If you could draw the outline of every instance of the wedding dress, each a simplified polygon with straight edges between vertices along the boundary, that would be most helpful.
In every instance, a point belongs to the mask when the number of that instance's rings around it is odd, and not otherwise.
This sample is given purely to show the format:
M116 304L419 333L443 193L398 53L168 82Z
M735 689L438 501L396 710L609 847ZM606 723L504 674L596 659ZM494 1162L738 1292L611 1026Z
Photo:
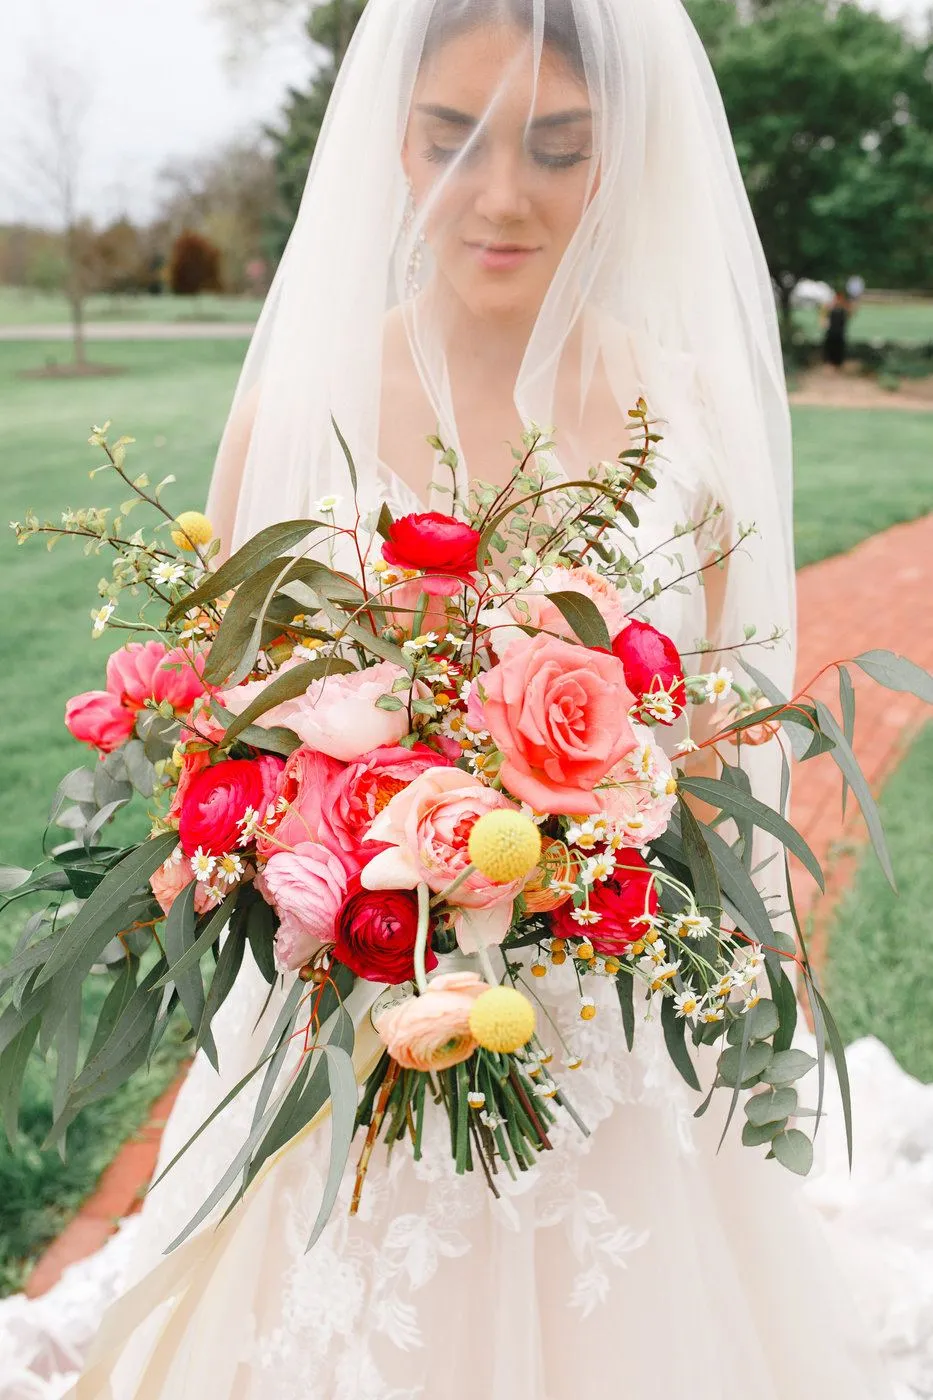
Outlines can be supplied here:
M423 504L449 510L451 484L463 497L497 442L535 424L556 424L557 460L571 479L620 450L626 411L640 392L668 427L655 495L639 503L638 553L650 550L668 581L699 568L696 537L676 528L721 501L724 538L754 520L759 535L732 556L715 630L700 588L667 589L645 613L689 654L703 637L727 646L750 624L764 642L776 623L786 638L757 661L786 690L793 670L790 431L772 294L714 81L678 0L370 0L341 73L290 242L250 349L216 469L208 514L231 549L268 524L330 508L344 524L386 501L395 516L416 509L417 445L435 431L457 456ZM149 1196L138 1219L44 1300L0 1305L0 1400L41 1400L66 1393L100 1329L74 1400L672 1400L875 1400L933 1395L933 1283L926 1253L933 1224L933 1093L906 1077L876 1041L852 1049L857 1142L855 1175L846 1176L838 1100L830 1088L819 1140L826 1167L805 1186L730 1134L717 1155L722 1107L694 1120L695 1097L672 1068L655 1019L638 1025L633 1053L624 1051L613 985L601 983L595 1020L583 1022L570 969L554 968L536 989L583 1065L558 1074L589 1135L562 1117L538 1165L494 1199L481 1176L454 1177L442 1114L432 1115L419 1165L403 1145L372 1160L358 1218L348 1216L352 1163L330 1222L311 1253L304 1252L327 1170L328 1128L317 1127L274 1160L233 1213L162 1257L224 1171L250 1124L251 1094L237 1097ZM246 970L215 1022L221 1075L198 1059L164 1133L165 1164L256 1059L275 1005L255 1024L267 988ZM492 400L474 401L462 389L478 365L515 412L501 433ZM386 324L400 328L411 372L385 382ZM753 755L756 788L777 803L772 744ZM414 446L383 450L386 429L400 424ZM332 417L353 450L355 493ZM507 367L519 325L522 353Z

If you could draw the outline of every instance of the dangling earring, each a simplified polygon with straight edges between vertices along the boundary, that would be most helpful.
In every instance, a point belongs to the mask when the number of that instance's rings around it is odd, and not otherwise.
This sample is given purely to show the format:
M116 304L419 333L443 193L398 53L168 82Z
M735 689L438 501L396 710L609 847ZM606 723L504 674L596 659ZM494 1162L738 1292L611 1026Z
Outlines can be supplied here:
M423 265L426 237L423 228L419 232L412 246L406 270L405 289L406 299L412 299L421 291L420 277ZM408 185L408 197L402 227L403 235L409 239L416 222L416 209L412 187Z

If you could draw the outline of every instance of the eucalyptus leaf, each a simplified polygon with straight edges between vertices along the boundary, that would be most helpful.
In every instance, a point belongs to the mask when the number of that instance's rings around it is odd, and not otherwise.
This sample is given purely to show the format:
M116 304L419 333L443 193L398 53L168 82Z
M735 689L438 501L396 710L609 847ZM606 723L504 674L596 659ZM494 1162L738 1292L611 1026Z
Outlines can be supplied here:
M19 888L28 882L32 876L32 871L24 868L8 866L0 867L0 895Z
M883 686L891 690L909 693L933 706L933 675L909 659L887 650L878 649L866 652L855 658L854 662L864 673Z
M816 707L822 727L835 742L833 756L843 776L847 780L863 814L875 852L882 869L892 888L896 890L896 882L879 813L871 790L850 746L831 712L822 702L817 701Z
M611 641L605 621L595 604L584 594L574 591L558 591L549 594L548 599L561 613L581 643L586 647L601 648L607 651L611 650Z
M704 833L704 829L682 797L678 796L682 840L693 883L694 894L700 913L711 919L717 929L721 921L721 896L714 863Z
M194 607L216 600L296 547L315 531L326 527L320 521L308 519L282 522L268 527L255 535L214 572L207 575L197 588L177 602L168 613L168 622L174 622Z
M231 930L221 949L219 957L205 1002L205 1008L196 1038L196 1049L200 1049L210 1029L214 1017L226 999L234 985L244 957L246 942L243 934L235 934Z
M772 1058L771 1046L765 1042L749 1042L743 1055L741 1045L731 1047L723 1052L718 1062L718 1072L723 1081L730 1086L744 1086L756 1080L768 1066Z
M823 873L818 860L801 834L777 812L737 786L714 779L680 777L678 781L678 788L730 814L738 814L754 822L756 826L774 836L799 859L816 881L821 891L825 889Z
M356 669L351 662L333 657L319 660L306 661L278 673L234 720L226 730L225 740L228 744L263 714L278 705L304 694L313 681L332 675L351 673Z
M197 924L194 901L198 886L196 881L191 881L174 901L165 922L163 943L169 967L174 969L173 981L183 1009L193 1030L200 1026L204 1009L204 989L197 958L192 958L182 967L185 955L191 953L197 942L196 928ZM211 1037L207 1041L204 1048L213 1066L217 1068L216 1048ZM165 974L156 985L164 986Z
M745 1105L745 1111L748 1121L757 1126L779 1122L793 1115L797 1109L798 1099L797 1092L792 1088L786 1087L751 1095Z
M664 997L661 1006L661 1019L666 1047L673 1063L683 1078L690 1087L699 1091L701 1087L694 1064L686 1044L686 1018L677 1018L673 997Z
M774 1085L788 1085L800 1079L811 1070L817 1061L814 1057L799 1049L788 1049L774 1054L762 1077L768 1083Z
M755 1124L750 1121L746 1122L743 1128L741 1140L744 1146L753 1147L772 1141L778 1133L783 1132L787 1119L782 1119L775 1122L768 1122L760 1124Z
M343 1049L328 1043L323 1049L327 1060L331 1108L331 1148L327 1179L321 1204L306 1247L306 1253L313 1247L330 1218L348 1159L354 1131L358 1096L358 1089L351 1056Z
M811 1169L813 1161L813 1145L810 1139L798 1129L789 1128L772 1139L772 1149L777 1160L788 1169L801 1176L806 1176Z
M619 1001L623 1028L627 1049L631 1052L634 1042L635 1025L634 1006L634 977L628 973L620 971L616 977L616 988Z

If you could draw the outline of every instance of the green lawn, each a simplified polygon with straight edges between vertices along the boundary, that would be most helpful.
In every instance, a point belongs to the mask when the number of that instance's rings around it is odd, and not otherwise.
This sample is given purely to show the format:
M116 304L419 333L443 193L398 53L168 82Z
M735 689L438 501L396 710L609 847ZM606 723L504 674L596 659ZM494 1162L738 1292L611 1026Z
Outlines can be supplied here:
M217 442L244 350L242 342L118 342L99 347L94 357L124 369L120 376L72 381L22 380L18 371L43 364L48 345L0 342L0 521L21 518L28 507L54 518L67 506L115 503L126 496L103 477L90 481L86 472L100 460L85 444L91 426L106 419L138 440L129 464L156 480L171 472L179 478L166 497L176 510L201 506ZM0 772L6 802L0 808L0 863L31 864L36 856L48 802L60 777L86 757L63 728L62 713L67 696L102 685L109 640L91 643L89 614L104 564L62 544L51 555L35 540L19 550L0 534L0 582L5 602L0 642L0 704L6 725ZM798 460L798 547L805 562L848 547L877 529L933 508L929 469L933 417L886 411L872 415L800 407L795 412ZM48 1118L48 1087L39 1065L30 1076L25 1112L26 1136L15 1158L0 1138L0 1290L18 1285L23 1265L57 1230L172 1073L180 1050L168 1046L149 1080L139 1077L119 1096L90 1110L72 1132L70 1162L38 1150ZM19 919L9 915L0 928L0 958L15 935Z
M796 523L795 530L798 567L852 548L858 541L893 524L918 517L933 510L933 413L796 406L793 411L796 466L795 499Z
M857 309L850 323L849 334L852 340L885 340L905 342L933 342L933 299L912 299L901 302L880 302L864 301ZM815 309L807 308L796 313L796 319L809 338L816 338L822 334L819 314Z
M929 990L933 982L933 941L930 937L930 911L933 906L933 725L928 723L882 792L881 810L900 894L892 892L869 848L862 853L854 882L841 902L831 930L825 979L830 1001L846 1042L866 1034L875 1035L888 1045L904 1068L927 1083L933 1081L933 1020L929 1013Z
M263 303L254 298L206 294L190 297L179 297L168 294L156 296L119 296L102 294L90 297L86 305L86 319L90 321L145 321L166 322L187 320L249 322L255 320ZM67 323L71 317L64 296L55 293L35 292L27 289L0 285L0 325Z

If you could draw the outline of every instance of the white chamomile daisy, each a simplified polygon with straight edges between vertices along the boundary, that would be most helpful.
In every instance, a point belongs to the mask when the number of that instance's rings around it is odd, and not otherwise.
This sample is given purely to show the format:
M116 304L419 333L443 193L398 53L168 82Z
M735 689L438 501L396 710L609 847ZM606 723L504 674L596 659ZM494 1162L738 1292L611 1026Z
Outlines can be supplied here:
M699 751L700 746L691 738L687 737L676 745L674 749L674 754L678 756L683 756Z
M716 703L727 698L732 693L733 681L733 676L729 668L720 668L719 670L710 674L706 677L705 696L710 703Z
M206 852L199 846L195 853L190 860L191 868L196 880L200 882L208 882L214 872L217 862L215 857Z
M90 615L93 623L92 634L92 638L99 638L103 633L108 623L116 608L116 604L112 600L97 610L92 610Z
M686 990L674 995L675 1016L683 1018L694 1015L700 1007L700 998L694 990Z
M588 926L596 924L600 921L602 916L597 912L587 907L582 907L572 912L571 917L576 924L583 926Z
M342 497L336 494L328 494L323 496L315 503L313 508L316 512L328 514L334 512L340 505L342 501Z
M151 570L151 577L154 582L165 585L173 585L185 580L185 566L181 563L169 561L161 561Z

